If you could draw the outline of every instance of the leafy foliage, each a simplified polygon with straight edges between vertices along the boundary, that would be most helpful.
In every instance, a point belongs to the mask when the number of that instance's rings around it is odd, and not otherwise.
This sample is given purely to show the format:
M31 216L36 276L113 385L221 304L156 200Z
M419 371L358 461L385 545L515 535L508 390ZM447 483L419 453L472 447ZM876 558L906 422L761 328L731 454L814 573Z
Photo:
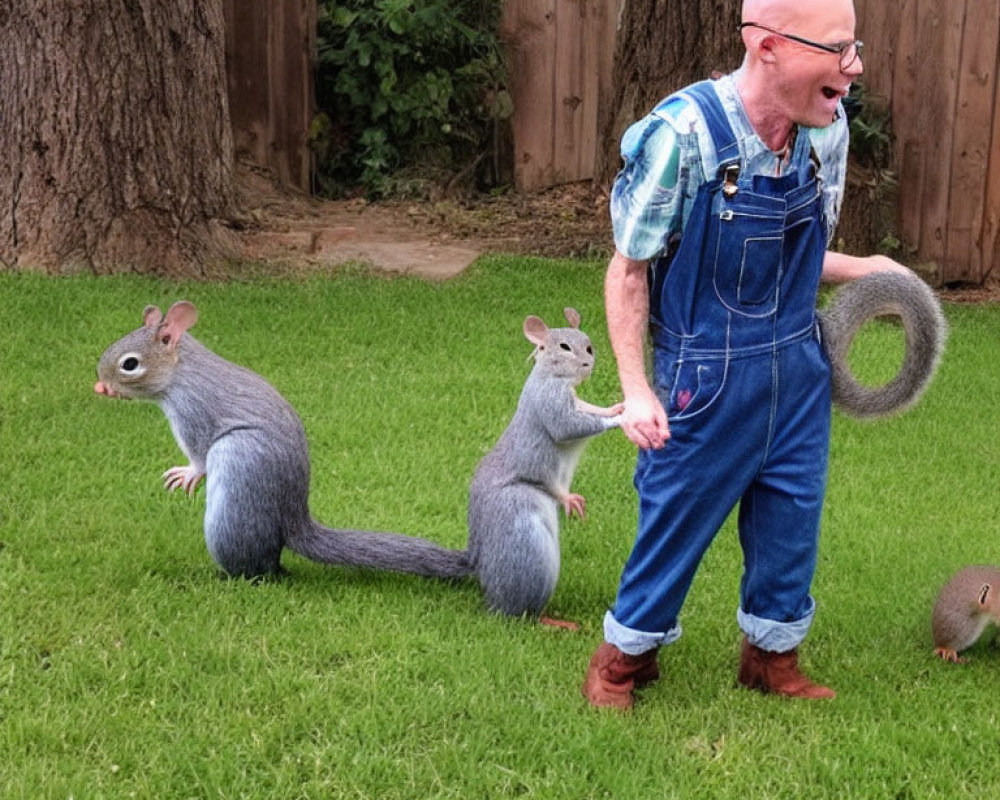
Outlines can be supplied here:
M853 165L852 179L855 185L863 188L867 197L868 212L867 216L868 238L878 251L899 258L906 249L898 234L896 220L899 186L893 163L891 114L888 98L870 92L863 82L855 82L845 103L850 123L850 152Z
M891 120L888 99L871 93L863 82L855 82L851 87L848 99L845 103L850 121L850 145L852 157L867 167L878 169L887 169L891 158Z
M505 85L506 66L496 30L502 5L498 0L320 0L318 32L319 54L317 93L321 112L314 122L311 139L317 160L318 188L321 194L337 195L360 183L369 194L378 196L414 193L432 176L463 176L491 184L499 183L497 159L487 159L496 150L498 130L513 110ZM416 176L408 184L403 176Z

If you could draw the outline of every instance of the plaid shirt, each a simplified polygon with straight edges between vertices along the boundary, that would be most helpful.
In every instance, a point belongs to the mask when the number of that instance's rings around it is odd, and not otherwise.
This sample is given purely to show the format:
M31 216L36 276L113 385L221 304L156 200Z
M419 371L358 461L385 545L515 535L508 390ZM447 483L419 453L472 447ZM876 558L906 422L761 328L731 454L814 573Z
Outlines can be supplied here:
M700 184L714 177L717 167L714 144L707 128L694 104L682 97L674 95L661 102L651 113L628 129L622 138L621 153L625 164L614 183L610 205L616 249L623 255L634 260L649 260L666 252L668 243L681 236ZM799 136L807 132L820 161L827 225L827 242L832 241L842 201L847 164L849 134L846 116L841 108L833 124L823 129L800 129ZM739 145L745 174L779 174L785 165L766 146L752 128L736 88L737 72L718 79L714 84Z

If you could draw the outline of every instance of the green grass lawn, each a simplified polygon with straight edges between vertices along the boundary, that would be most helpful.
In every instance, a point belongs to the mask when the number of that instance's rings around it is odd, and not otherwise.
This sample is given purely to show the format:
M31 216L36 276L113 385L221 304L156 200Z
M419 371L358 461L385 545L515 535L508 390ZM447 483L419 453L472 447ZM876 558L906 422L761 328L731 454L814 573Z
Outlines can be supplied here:
M52 278L0 274L0 798L734 798L870 798L983 797L998 789L1000 650L984 639L961 667L933 659L928 617L938 587L962 564L1000 562L1000 440L1000 307L946 306L952 333L938 376L919 406L901 418L868 424L836 415L820 565L814 587L820 611L801 655L807 672L840 692L833 703L794 702L733 688L740 639L735 619L741 561L733 521L727 524L702 565L683 615L685 637L660 655L663 677L628 715L591 710L578 690L634 533L633 449L617 431L591 442L573 487L588 498L588 519L563 524L561 580L548 611L583 624L576 634L486 614L476 586L317 565L286 552L287 578L259 585L219 579L202 541L203 491L192 498L164 492L159 474L184 460L158 407L94 396L95 364L105 346L138 325L143 306L190 298L202 315L193 333L217 352L264 375L298 408L311 441L314 516L327 524L401 531L464 547L466 492L474 468L511 416L529 365L520 323L531 312L556 324L565 305L578 307L598 353L597 369L580 396L602 406L617 399L617 382L603 322L601 263L488 258L454 281L439 285L352 272L304 281L176 284L137 278ZM868 325L852 356L859 372L882 376L901 350L898 328Z

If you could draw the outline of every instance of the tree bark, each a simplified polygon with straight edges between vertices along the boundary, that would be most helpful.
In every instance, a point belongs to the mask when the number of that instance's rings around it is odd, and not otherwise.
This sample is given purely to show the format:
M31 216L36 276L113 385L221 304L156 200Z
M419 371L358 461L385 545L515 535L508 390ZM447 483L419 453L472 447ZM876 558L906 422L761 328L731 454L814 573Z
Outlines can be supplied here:
M709 77L713 71L730 72L742 62L743 46L738 30L740 19L740 0L623 0L616 36L612 83L614 88L598 109L598 143L595 168L595 182L607 186L620 166L619 141L626 128L646 114L659 99L692 82Z
M235 213L232 140L226 85L222 0L0 0L0 136L5 150L0 167L0 259L6 266L60 272L88 270L98 273L129 271L154 274L198 274L206 262L226 254L227 230L219 223Z

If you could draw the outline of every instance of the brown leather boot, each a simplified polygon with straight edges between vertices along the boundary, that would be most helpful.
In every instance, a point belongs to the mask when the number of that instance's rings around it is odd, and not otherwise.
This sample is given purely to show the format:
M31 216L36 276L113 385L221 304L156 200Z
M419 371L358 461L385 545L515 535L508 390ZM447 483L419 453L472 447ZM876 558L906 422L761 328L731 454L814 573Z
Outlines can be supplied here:
M744 636L737 682L743 686L766 693L774 693L796 698L815 699L835 698L836 694L832 689L813 683L799 671L797 650L780 653L766 651L750 644Z
M581 692L594 707L609 707L628 710L634 703L633 690L653 682L659 678L656 648L636 656L625 654L612 644L604 642L599 647L590 661Z

